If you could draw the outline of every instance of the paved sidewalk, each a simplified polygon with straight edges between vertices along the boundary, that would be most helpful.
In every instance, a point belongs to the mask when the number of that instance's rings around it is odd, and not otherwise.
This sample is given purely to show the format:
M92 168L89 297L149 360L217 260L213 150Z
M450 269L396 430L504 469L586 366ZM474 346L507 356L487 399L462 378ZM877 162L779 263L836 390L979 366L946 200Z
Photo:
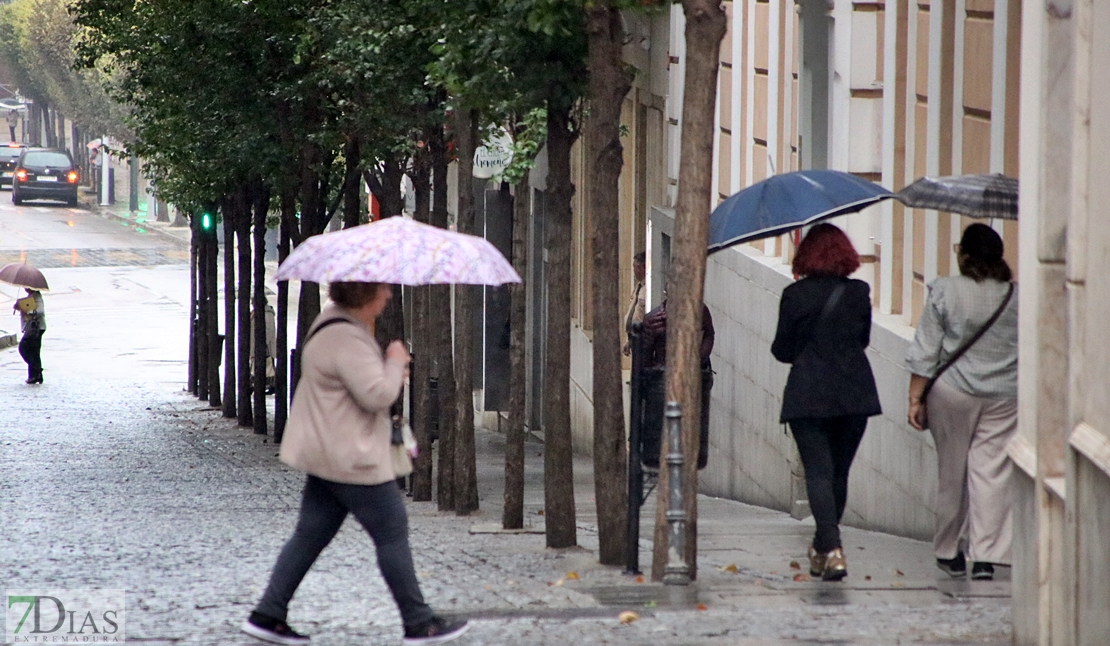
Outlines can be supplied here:
M22 384L23 365L14 351L0 351L0 398L11 404L0 422L0 578L4 588L122 588L128 592L128 638L148 644L246 645L258 643L235 630L260 595L276 555L294 525L303 477L276 461L277 447L182 392L181 301L170 297L187 278L187 269L133 267L114 271L103 279L126 287L111 312L89 307L89 301L57 301L45 347L46 383L38 388ZM408 503L416 566L428 601L441 612L473 617L475 626L458 644L791 644L1009 643L1009 582L951 582L933 567L928 544L849 528L844 531L851 576L839 584L794 580L802 565L813 521L795 521L786 514L718 499L700 498L701 571L693 596L670 597L673 590L625 576L619 568L597 566L591 463L579 457L575 463L579 549L546 550L542 534L473 534L475 525L500 522L502 436L482 430L477 442L482 511L466 519L438 512L433 503ZM349 521L309 574L291 607L290 622L322 645L399 644L399 619L377 570L371 541ZM542 445L528 444L526 518L542 523ZM63 280L81 284L93 299L100 268L66 270ZM651 537L653 493L645 510L642 536ZM617 615L626 609L639 612L639 620L622 626ZM650 544L641 544L643 568L650 567ZM67 341L81 331L98 330L95 336Z

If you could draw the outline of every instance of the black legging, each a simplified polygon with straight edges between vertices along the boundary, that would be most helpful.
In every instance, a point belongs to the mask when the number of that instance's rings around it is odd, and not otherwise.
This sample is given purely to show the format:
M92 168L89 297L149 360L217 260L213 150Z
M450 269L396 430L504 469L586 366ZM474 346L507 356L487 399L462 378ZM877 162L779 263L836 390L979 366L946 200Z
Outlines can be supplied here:
M845 508L848 492L848 478L852 461L863 436L867 422L867 416L842 416L827 418L806 418L789 421L804 468L809 502L816 524L813 546L816 551L826 553L842 546L840 537L839 524Z

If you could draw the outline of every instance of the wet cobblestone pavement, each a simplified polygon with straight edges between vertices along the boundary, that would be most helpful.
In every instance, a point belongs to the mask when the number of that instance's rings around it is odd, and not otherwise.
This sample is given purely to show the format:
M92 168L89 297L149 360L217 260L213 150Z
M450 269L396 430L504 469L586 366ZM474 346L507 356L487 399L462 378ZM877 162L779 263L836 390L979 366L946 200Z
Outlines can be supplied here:
M22 384L24 366L12 349L0 352L0 399L9 404L0 420L0 588L121 588L126 590L128 640L146 644L246 645L259 643L236 630L259 597L280 547L294 526L303 476L277 463L277 447L182 391L187 270L178 266L128 269L57 269L50 279L78 290L48 302L51 326L43 345L47 382L38 388ZM952 586L936 578L923 543L846 529L858 567L843 585L793 581L789 558L803 558L809 526L772 511L708 498L701 504L705 547L696 594L672 602L666 590L596 564L589 461L576 462L580 549L545 550L541 534L471 534L474 524L500 522L502 436L482 431L478 444L483 511L468 519L438 512L432 503L408 503L415 564L427 599L440 612L473 617L474 627L458 644L653 644L778 644L1009 643L1008 583ZM290 622L322 645L400 644L399 618L377 570L372 543L356 524L348 521L309 574L291 605ZM542 446L528 444L528 518L540 522ZM94 307L95 294L115 289L112 308ZM616 617L621 610L637 610L640 620L623 626ZM650 565L649 545L643 544L641 563ZM875 578L863 579L865 556Z

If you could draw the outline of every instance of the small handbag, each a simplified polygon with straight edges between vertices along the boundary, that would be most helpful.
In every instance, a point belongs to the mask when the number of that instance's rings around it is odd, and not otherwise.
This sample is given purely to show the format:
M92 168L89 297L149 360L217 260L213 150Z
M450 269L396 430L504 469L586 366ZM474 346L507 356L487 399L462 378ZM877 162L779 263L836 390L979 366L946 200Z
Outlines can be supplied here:
M987 321L976 333L955 351L952 355L934 374L926 383L920 397L920 403L922 407L922 416L921 425L922 429L928 429L927 402L928 395L941 375L947 370L973 346L994 324L1000 317L1011 299L1014 289L1014 285L1011 281L1007 292L1001 304Z

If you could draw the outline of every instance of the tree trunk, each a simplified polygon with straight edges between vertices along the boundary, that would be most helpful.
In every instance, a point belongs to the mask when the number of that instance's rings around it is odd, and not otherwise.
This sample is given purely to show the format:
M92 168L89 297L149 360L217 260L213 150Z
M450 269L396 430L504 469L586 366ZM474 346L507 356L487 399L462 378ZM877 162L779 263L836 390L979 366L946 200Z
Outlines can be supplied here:
M199 238L196 224L191 226L190 237L190 300L189 335L188 389L196 396L199 392L198 387L199 382L198 333L199 329L198 320L199 313L198 302L198 252Z
M452 510L455 506L454 486L455 382L451 312L451 288L447 285L434 285L429 288L429 318L433 365L432 370L437 379L438 415L438 455L437 506L440 511ZM432 152L433 176L431 224L441 228L449 226L447 203L449 157L443 130L437 129L429 135L429 145Z
M479 508L476 478L476 454L475 449L473 364L476 360L474 314L478 291L476 286L456 285L455 329L457 335L455 361L460 368L455 374L456 386L456 430L454 450L454 470L455 510L458 515L468 515ZM456 230L461 233L476 235L472 171L474 154L477 144L477 110L457 110L458 167L458 210Z
M208 325L207 333L209 338L208 345L209 361L208 365L209 377L209 404L213 407L221 407L220 394L220 346L218 330L218 299L217 278L219 245L214 233L208 235L207 275Z
M207 257L207 239L200 230L200 215L195 213L191 215L195 244L193 254L196 261L196 271L197 315L193 332L196 339L196 387L194 394L201 399L208 399L208 331L207 318L208 314L207 283L208 264Z
M626 471L627 463L622 374L619 287L619 245L600 243L619 240L619 180L623 163L623 149L620 140L620 120L622 103L632 83L622 58L623 30L619 10L604 1L587 10L589 47L590 95L586 145L590 187L588 211L591 223L593 262L592 286L593 318L593 397L595 494L599 536L599 561L609 566L624 563L627 528L628 501Z
M526 383L526 354L525 349L527 291L524 283L510 285L510 350L509 419L506 433L503 529L523 529L524 485ZM527 256L531 200L531 189L529 185L529 174L526 170L522 179L516 186L513 204L512 245L512 263L519 276L525 276L527 269Z
M672 276L667 291L667 346L665 388L667 401L677 401L681 407L681 444L684 457L681 486L686 514L686 559L691 580L697 580L697 462L701 406L699 349L700 343L709 212L712 202L712 147L704 144L713 140L720 44L727 27L726 16L718 0L684 0L686 56L678 189L671 268ZM653 579L662 580L667 558L667 509L669 498L667 471L661 463L652 570Z
M238 187L235 197L235 227L238 244L238 289L236 293L238 308L238 371L239 375L238 404L238 426L253 426L253 407L251 399L251 367L250 363L251 323L252 245L251 236L251 210L250 187L246 183ZM259 388L260 384L254 383L253 388Z
M429 286L412 287L412 319L409 326L411 342L414 352L413 369L410 375L409 386L413 395L412 400L411 423L418 446L418 454L414 462L411 491L414 501L430 501L432 497L432 480L433 468L431 447L428 380L433 363L429 324ZM430 223L431 216L430 191L430 156L428 150L418 152L413 161L412 179L415 195L414 217L418 222Z
M548 266L547 280L548 302L548 333L545 362L546 371L544 401L544 470L546 545L551 548L562 548L576 545L576 515L574 493L572 439L570 424L569 384L570 380L570 242L572 234L572 218L571 201L575 190L570 178L570 154L575 135L569 128L570 106L557 107L549 104L547 118L548 180L548 199L546 215Z
M289 286L288 281L280 281L278 287L276 314L276 355L275 396L275 428L274 432L275 444L282 441L287 417L289 400L288 329L288 308ZM287 258L290 252L292 227L296 216L296 193L291 184L283 187L281 193L281 220L278 252L279 264Z
M348 228L361 224L362 187L360 167L361 161L360 141L357 135L349 135L345 143L344 150L346 165L346 174L343 186L344 193L343 200L343 227Z
M253 428L255 434L267 434L268 429L266 399L266 369L268 365L267 356L269 345L266 333L268 302L265 291L265 245L266 223L269 207L269 190L259 181L255 181L252 195L254 218L253 226L254 280L254 327L254 354L253 361L254 405Z
M220 210L223 216L224 270L224 326L225 330L223 404L222 415L226 418L237 418L237 379L235 343L236 319L235 292L235 253L234 232L239 215L235 209L233 196L226 196L221 201Z

